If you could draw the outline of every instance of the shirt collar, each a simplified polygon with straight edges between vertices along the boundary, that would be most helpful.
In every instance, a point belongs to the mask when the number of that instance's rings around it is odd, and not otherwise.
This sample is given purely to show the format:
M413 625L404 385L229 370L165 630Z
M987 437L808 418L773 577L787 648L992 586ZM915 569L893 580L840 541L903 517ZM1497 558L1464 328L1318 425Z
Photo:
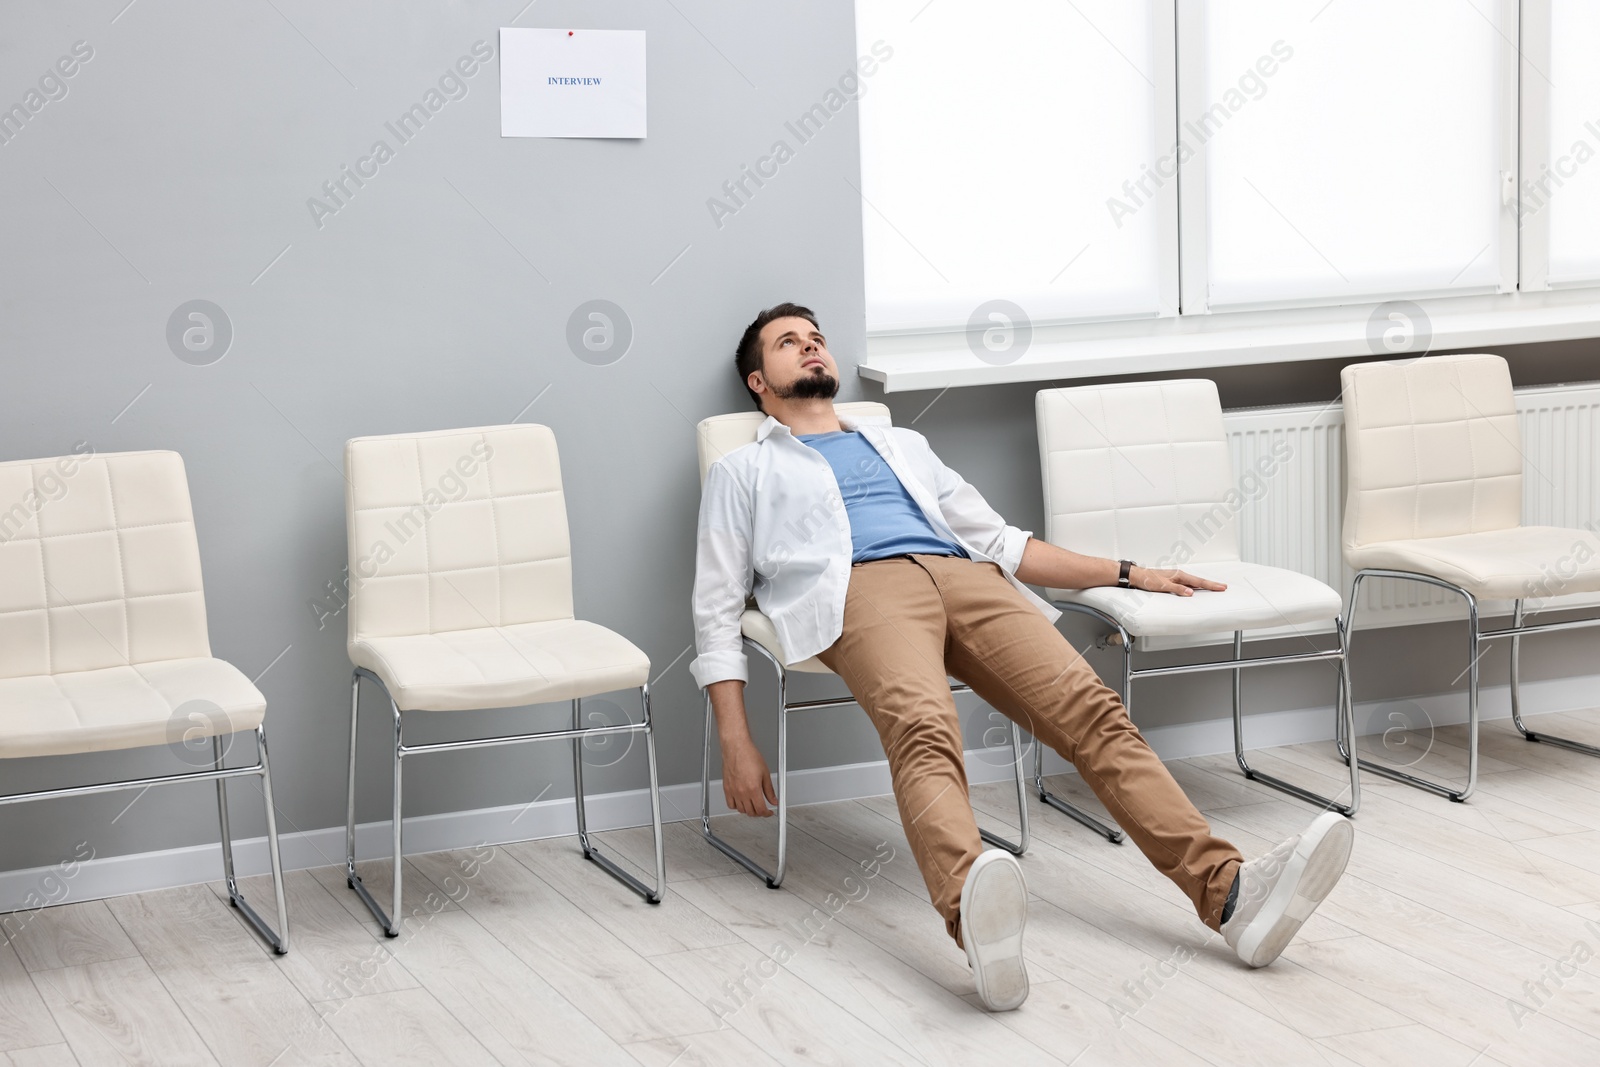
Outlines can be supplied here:
M793 436L791 429L772 416L768 415L758 428L755 437L758 442L763 441L771 434L776 433ZM855 419L846 415L839 415L838 419L843 430L848 431L854 431L860 428L861 424Z

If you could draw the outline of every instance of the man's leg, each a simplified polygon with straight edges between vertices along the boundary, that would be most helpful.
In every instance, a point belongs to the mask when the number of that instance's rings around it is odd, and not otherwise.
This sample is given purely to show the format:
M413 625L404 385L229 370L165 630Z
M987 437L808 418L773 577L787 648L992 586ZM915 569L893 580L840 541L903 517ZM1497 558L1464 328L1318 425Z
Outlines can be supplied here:
M1051 622L1007 583L997 565L946 557L916 557L933 577L943 597L949 631L948 663L951 674L1074 764L1088 785L1148 859L1190 899L1203 922L1216 930L1242 857L1233 845L1216 836L1132 723L1116 692L1107 687Z
M942 601L928 573L907 558L894 558L856 565L851 569L841 637L818 658L841 676L876 728L887 756L904 831L934 904L952 937L959 939L961 891L969 869L983 847L969 800L959 719L945 668L946 624Z

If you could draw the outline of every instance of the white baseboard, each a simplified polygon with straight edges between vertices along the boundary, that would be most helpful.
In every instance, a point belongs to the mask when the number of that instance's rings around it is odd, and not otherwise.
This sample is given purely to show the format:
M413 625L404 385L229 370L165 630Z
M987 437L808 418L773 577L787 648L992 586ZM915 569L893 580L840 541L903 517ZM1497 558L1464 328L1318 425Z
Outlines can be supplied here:
M221 846L213 844L85 860L68 879L55 866L0 872L0 913L26 908L45 895L54 902L91 900L221 879ZM576 834L575 815L571 798L407 818L405 844L407 854ZM892 791L887 762L880 760L790 773L791 804L798 805L882 795ZM1378 732L1396 724L1418 729L1466 722L1465 694L1460 692L1357 704L1357 733ZM1247 715L1246 740L1250 749L1333 739L1332 704L1324 707ZM1160 758L1167 760L1232 751L1231 717L1141 729ZM279 836L285 870L343 864L344 827L337 826ZM1598 675L1524 683L1527 705L1543 713L1593 708ZM648 791L640 789L591 796L587 807L590 830L599 831L649 823ZM973 784L1005 780L1012 774L1009 749L986 749L967 752L968 777ZM676 822L699 816L699 783L664 786L661 791L663 820ZM265 836L235 840L236 869L241 876L266 873L268 865ZM358 854L364 859L391 856L388 822L357 825ZM1481 689L1481 718L1509 718L1509 687L1499 686ZM1044 765L1046 774L1070 773L1072 769L1056 752L1046 750ZM713 813L724 814L720 785L713 783Z

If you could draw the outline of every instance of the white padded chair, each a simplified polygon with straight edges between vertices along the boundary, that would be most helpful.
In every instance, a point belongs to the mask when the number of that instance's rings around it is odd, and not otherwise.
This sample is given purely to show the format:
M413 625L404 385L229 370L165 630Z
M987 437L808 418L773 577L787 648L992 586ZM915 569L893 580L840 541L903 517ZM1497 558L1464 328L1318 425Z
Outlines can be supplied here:
M555 437L549 428L537 425L511 425L352 439L345 448L350 591L348 653L353 664L347 809L347 880L390 937L399 935L401 904L403 758L421 753L471 749L526 742L569 740L572 744L577 831L583 854L652 904L661 902L666 883L657 769L646 654L621 636L601 626L574 618L569 534ZM655 883L653 889L603 855L587 833L581 745L586 739L642 733L646 744L655 853ZM387 916L362 883L355 866L355 781L357 722L362 678L378 686L389 703L394 725L392 814L393 908ZM407 746L402 737L403 714L522 706L570 700L573 728ZM581 698L631 688L640 690L641 721L582 727Z
M1359 777L1352 766L1348 802L1326 797L1252 768L1244 757L1242 677L1243 668L1334 660L1342 680L1346 666L1340 593L1312 576L1241 560L1236 519L1243 494L1235 482L1215 383L1199 378L1048 390L1037 393L1036 408L1048 541L1085 554L1132 560L1145 567L1175 567L1228 585L1226 591L1197 591L1192 598L1114 587L1046 591L1060 608L1092 616L1110 628L1123 653L1122 700L1132 714L1131 685L1134 679L1220 670L1232 671L1235 759L1245 776L1349 817L1359 806ZM1220 644L1231 634L1232 658L1135 670L1132 658L1140 639L1216 635ZM1243 644L1246 632L1273 627L1333 625L1339 640L1334 650L1245 658ZM1120 844L1122 833L1055 796L1044 787L1041 752L1035 764L1035 782L1042 800ZM1335 718L1347 724L1352 712L1339 686Z
M278 955L288 952L289 934L264 721L266 699L243 673L211 653L197 539L183 461L174 451L147 451L0 463L0 758L55 756L166 745L195 771L2 795L3 804L199 781L215 781L224 873L229 900ZM278 921L276 933L245 900L236 884L225 780L245 776L260 776ZM258 758L252 765L227 767L225 739L247 731L255 734Z
M1559 596L1600 590L1600 540L1587 530L1522 525L1523 459L1519 421L1507 362L1494 354L1467 354L1348 366L1342 372L1346 443L1346 495L1343 532L1344 559L1356 572L1345 621L1351 626L1362 582L1377 577L1419 582L1452 591L1465 599L1468 618L1468 763L1466 787L1458 790L1362 758L1362 768L1463 802L1474 792L1478 772L1478 666L1480 643L1510 637L1510 689L1513 723L1525 738L1600 756L1599 746L1527 730L1521 716L1518 672L1521 636L1600 625L1600 617L1525 626L1524 601L1530 598L1559 609ZM1480 628L1479 601L1513 600L1511 626L1486 632Z
M701 800L701 832L711 844L776 890L780 886L786 873L788 789L787 780L787 719L791 712L855 705L854 697L791 701L787 697L788 672L833 675L832 671L814 656L789 667L771 620L754 606L753 598L740 619L744 646L772 663L777 679L777 784L777 852L775 869L770 872L713 832L711 825L711 761L713 713L708 692L705 698ZM756 410L716 416L703 420L697 428L699 466L702 485L710 466L724 455L753 442L766 416ZM1016 843L980 827L981 838L991 844L1020 856L1029 846L1029 819L1020 732L1015 723L1008 723L1019 808L1019 834ZM850 419L890 421L888 407L872 401L835 404L836 413ZM952 693L971 692L970 687L959 683L951 685Z

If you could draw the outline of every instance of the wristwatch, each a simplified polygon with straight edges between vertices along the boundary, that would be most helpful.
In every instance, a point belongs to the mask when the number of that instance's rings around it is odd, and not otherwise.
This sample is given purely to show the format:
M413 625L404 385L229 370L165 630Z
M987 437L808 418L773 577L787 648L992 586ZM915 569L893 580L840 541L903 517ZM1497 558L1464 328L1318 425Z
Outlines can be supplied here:
M1133 561L1125 559L1119 561L1120 565L1117 583L1118 587L1125 588L1131 588L1130 573L1132 567L1137 566Z

